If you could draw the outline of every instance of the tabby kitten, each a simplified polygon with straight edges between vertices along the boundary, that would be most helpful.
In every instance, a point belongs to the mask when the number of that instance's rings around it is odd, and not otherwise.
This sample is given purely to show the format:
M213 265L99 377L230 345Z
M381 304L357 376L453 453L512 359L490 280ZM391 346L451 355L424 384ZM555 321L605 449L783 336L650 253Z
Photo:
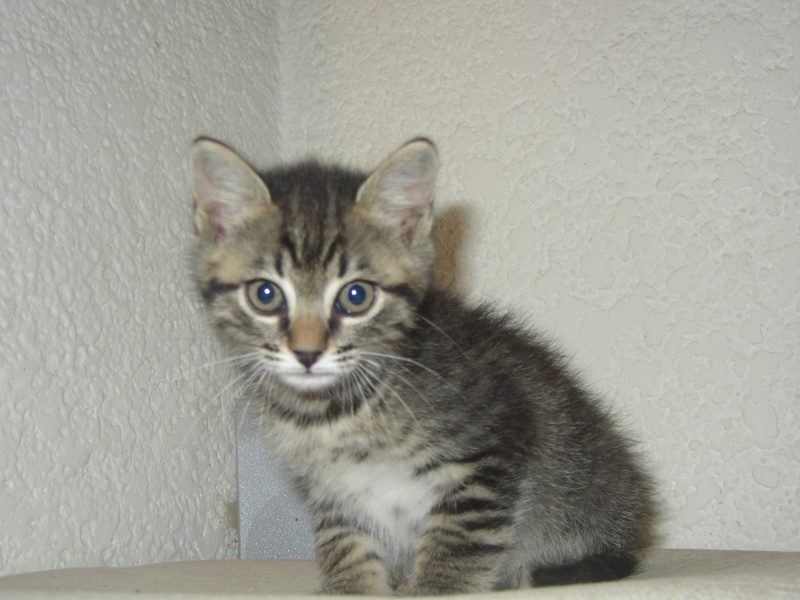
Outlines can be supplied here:
M258 174L230 149L204 138L193 145L190 160L196 230L194 276L213 325L249 375L249 395L264 407L267 439L311 509L324 592L387 595L438 594L617 579L633 572L647 536L650 486L627 445L602 410L543 341L487 307L469 307L460 300L430 288L434 258L432 203L438 161L434 145L422 138L404 145L368 176L311 161Z

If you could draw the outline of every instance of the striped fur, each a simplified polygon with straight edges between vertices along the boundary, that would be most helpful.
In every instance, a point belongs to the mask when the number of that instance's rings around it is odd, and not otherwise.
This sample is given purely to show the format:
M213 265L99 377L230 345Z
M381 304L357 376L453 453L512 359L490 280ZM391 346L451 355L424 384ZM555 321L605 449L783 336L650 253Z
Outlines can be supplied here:
M511 319L486 307L473 307L429 287L434 256L431 209L437 158L432 144L418 139L401 148L369 176L309 162L257 175L229 149L206 139L194 145L191 158L197 240L193 259L194 275L209 318L247 374L251 400L263 404L267 438L313 511L324 592L411 595L480 591L619 578L631 573L648 538L651 488L624 439L555 352Z

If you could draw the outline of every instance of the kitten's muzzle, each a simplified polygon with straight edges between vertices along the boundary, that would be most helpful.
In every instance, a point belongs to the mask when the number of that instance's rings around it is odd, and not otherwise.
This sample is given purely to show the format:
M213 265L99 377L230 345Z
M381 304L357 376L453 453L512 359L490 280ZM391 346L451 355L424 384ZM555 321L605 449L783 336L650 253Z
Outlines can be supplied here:
M288 346L301 364L308 370L314 365L325 350L328 344L329 336L326 324L323 320L305 317L292 324L288 334Z

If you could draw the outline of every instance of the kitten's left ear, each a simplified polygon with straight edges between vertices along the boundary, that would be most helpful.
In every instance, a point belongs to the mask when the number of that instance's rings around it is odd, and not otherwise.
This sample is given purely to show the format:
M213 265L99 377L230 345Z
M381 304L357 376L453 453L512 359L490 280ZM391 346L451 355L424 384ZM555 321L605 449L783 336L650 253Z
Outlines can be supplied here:
M403 146L382 163L360 188L357 196L356 203L367 210L371 216L393 227L399 234L400 239L407 245L411 245L414 240L429 236L432 226L432 207L436 177L438 170L438 154L433 144L425 139L416 139Z
M264 182L257 173L229 148L213 140L201 138L193 144L189 159L191 185L195 203L194 214L197 234L207 237L216 242L225 237L233 230L240 226L257 211L268 208L271 204L270 194Z

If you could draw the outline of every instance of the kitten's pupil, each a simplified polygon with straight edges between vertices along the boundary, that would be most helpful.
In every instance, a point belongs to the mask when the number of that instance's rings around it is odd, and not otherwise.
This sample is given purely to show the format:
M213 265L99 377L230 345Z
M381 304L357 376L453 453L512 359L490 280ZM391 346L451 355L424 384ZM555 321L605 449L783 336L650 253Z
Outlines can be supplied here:
M347 291L347 296L351 304L357 306L362 306L366 299L367 293L363 286L357 284L353 284Z
M272 303L276 296L276 292L274 287L270 283L265 283L258 287L257 293L259 301L264 305L268 305Z

